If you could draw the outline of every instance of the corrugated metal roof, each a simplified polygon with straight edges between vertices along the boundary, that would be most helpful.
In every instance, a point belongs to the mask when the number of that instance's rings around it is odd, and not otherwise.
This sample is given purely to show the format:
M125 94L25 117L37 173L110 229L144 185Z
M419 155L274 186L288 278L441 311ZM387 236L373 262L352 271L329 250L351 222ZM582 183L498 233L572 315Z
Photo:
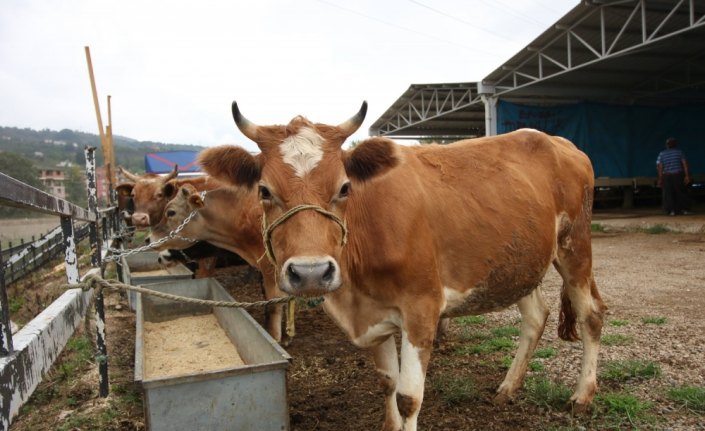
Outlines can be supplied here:
M666 106L687 103L705 103L705 0L632 0L600 1L594 0L580 3L552 26L478 83L435 84L420 86L414 83L370 128L370 133L397 137L440 136L446 135L471 136L484 133L484 105L479 97L457 109L439 111L434 115L420 116L408 115L409 109L422 111L428 104L421 97L434 91L441 91L458 86L478 90L478 86L493 87L498 98L518 103L537 104L557 104L584 101L607 103Z

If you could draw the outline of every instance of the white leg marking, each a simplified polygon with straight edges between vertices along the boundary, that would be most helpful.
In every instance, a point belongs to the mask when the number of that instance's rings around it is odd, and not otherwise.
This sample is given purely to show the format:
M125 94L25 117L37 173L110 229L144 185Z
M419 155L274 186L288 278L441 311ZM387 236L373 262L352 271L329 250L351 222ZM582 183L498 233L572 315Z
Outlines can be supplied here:
M396 344L394 336L390 336L383 343L373 347L372 350L377 371L380 375L381 383L385 393L385 430L399 430L402 426L402 419L397 406L396 397L396 388L399 377L399 365Z
M422 349L419 348L410 343L406 331L402 330L401 349L401 359L400 376L397 385L397 393L412 398L417 403L418 408L405 418L404 431L416 431L417 425L417 420L423 398L425 375L421 358Z
M521 385L525 376L529 361L544 330L546 320L548 316L549 312L541 293L540 287L537 287L532 293L519 300L518 305L522 317L521 330L518 349L504 380L498 389L498 397L495 401L502 403L507 401L512 398Z

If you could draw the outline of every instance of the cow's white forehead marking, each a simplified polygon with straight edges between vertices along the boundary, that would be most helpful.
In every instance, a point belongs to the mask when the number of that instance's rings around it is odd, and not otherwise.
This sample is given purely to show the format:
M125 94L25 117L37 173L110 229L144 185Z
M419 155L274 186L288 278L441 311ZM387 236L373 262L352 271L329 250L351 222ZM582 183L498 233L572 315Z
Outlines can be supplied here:
M297 176L302 177L313 169L322 158L323 154L322 145L324 139L311 128L302 128L298 134L286 138L280 145L280 150L284 161L293 167Z

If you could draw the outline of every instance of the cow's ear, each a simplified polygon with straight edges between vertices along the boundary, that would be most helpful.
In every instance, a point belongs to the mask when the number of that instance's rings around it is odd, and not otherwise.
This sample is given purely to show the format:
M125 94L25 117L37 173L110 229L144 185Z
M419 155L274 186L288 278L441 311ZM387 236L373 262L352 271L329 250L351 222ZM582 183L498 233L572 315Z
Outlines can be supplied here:
M196 194L191 194L188 198L189 205L194 208L202 208L206 205L205 204L199 193L194 193Z
M259 158L252 155L241 147L233 146L220 146L207 149L201 152L198 159L200 166L210 175L223 182L234 185L251 187L259 181L261 174L261 168L259 162Z
M170 181L165 184L164 184L162 188L162 192L165 198L170 200L171 199L175 196L178 191L178 187L176 185L173 181Z
M399 163L394 143L386 138L374 137L363 141L347 154L344 160L344 164L347 175L351 178L360 181L364 181L384 173L393 168Z
M123 196L126 197L130 196L134 186L134 184L130 183L122 183L118 185L117 185L115 189L119 196Z

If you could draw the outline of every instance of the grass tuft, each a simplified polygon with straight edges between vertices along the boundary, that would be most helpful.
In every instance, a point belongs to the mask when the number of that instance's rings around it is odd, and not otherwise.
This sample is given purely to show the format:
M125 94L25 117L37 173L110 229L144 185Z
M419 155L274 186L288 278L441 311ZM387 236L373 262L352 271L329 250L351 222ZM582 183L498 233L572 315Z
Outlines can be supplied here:
M605 226L599 223L592 223L591 226L591 231L594 232L604 232L605 230Z
M550 358L556 356L557 352L555 348L551 347L546 347L548 348L536 349L533 356L536 358Z
M682 386L684 387L679 387L669 390L667 395L669 399L679 404L686 409L693 412L701 413L705 413L705 387L689 386Z
M630 344L634 340L633 337L620 334L606 334L601 337L601 343L606 346L618 346Z
M630 322L628 320L624 320L614 319L615 320L611 320L608 322L610 326L617 327L621 327L629 325Z
M645 228L641 229L644 233L657 235L658 234L662 234L670 232L670 229L664 225L660 224L658 224Z
M647 324L663 325L663 324L667 323L667 318L662 316L648 316L650 317L646 317L642 318L642 323Z
M459 317L453 320L460 326L473 325L480 325L486 323L486 317L482 315L473 316L472 315L466 316Z
M597 413L607 429L622 429L625 427L639 429L643 423L653 422L655 419L647 414L652 405L650 402L643 401L631 394L620 392L608 393L596 396L596 400Z
M504 326L492 330L491 332L494 337L505 338L509 338L515 336L520 336L520 329L516 327L512 326Z
M656 363L651 361L635 360L627 360L625 361L614 361L605 363L603 371L600 375L602 379L622 382L632 380L637 380L655 378L661 376L661 367Z
M441 376L435 376L431 378L431 385L434 391L438 393L441 399L447 404L453 406L480 399L480 393L474 381L469 377L455 377L445 375Z
M530 377L526 379L525 388L525 396L528 402L537 406L543 407L547 407L555 409L562 409L568 401L571 395L570 389L564 385L555 383L547 378L542 376Z

